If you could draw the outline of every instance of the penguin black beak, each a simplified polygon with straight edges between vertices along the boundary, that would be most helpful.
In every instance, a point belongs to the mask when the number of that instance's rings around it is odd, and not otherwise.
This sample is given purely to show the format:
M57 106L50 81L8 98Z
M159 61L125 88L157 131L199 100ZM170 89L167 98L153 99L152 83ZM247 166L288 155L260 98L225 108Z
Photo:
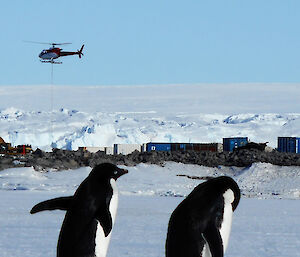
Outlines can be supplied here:
M127 174L129 171L126 169L122 169L122 175Z
M125 169L118 168L117 170L116 179L122 176L123 175L128 173L128 171L129 170Z

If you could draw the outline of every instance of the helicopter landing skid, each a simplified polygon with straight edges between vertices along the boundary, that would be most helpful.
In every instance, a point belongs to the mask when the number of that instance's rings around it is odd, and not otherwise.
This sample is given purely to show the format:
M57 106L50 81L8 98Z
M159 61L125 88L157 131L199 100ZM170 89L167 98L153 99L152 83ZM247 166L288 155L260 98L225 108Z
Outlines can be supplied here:
M43 63L47 63L58 64L62 64L62 62L49 61L45 61L39 60Z

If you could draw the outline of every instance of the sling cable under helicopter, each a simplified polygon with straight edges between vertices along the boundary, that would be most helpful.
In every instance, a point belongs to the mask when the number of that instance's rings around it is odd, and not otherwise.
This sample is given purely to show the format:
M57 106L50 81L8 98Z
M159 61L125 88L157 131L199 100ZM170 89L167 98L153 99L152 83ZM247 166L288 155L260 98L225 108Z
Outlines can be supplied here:
M29 43L46 44L51 45L53 46L48 49L44 49L39 55L40 61L43 63L51 63L51 115L50 120L51 124L50 129L50 141L53 141L49 144L53 147L51 148L56 148L56 143L54 142L53 129L53 124L54 120L53 113L53 64L62 64L62 62L57 61L53 61L58 58L61 57L73 55L78 55L80 59L84 54L83 53L84 43L80 49L80 50L68 52L69 51L62 51L62 49L55 46L61 45L65 45L70 44L72 43L47 43L43 42L27 41L23 41Z

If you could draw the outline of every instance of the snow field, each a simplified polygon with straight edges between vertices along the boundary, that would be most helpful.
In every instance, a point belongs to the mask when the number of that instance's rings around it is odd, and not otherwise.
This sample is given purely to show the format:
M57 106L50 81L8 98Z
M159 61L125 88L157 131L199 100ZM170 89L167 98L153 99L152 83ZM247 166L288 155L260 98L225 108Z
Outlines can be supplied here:
M168 220L172 212L188 193L202 181L175 175L210 176L228 175L233 177L239 184L244 195L234 215L231 236L226 256L247 257L259 256L264 257L284 256L289 257L299 256L300 239L300 208L299 201L290 199L299 199L299 195L294 195L295 189L299 193L300 184L299 167L279 167L268 164L255 164L246 170L240 168L230 167L211 168L173 163L166 163L165 167L143 164L133 167L128 167L129 173L121 177L117 182L120 194L118 214L112 236L108 256L153 257L163 257ZM0 256L9 257L55 256L57 239L64 215L62 211L41 212L33 215L29 214L30 209L38 202L59 196L72 195L78 186L92 169L88 168L58 172L52 171L43 173L37 172L30 168L9 169L0 172L0 193L1 197L0 206ZM288 185L293 179L294 183Z
M266 257L277 257L281 256L290 257L300 256L299 249L300 245L299 202L294 200L254 199L242 198L240 203L234 215L231 235L226 255L228 257L251 257L255 256ZM1 191L0 224L1 229L0 238L0 255L7 257L25 257L38 256L50 257L55 256L57 240L64 213L61 211L44 212L30 216L29 211L33 205L40 201L62 195L53 192L45 191ZM138 257L144 256L153 257L163 257L168 220L172 212L183 198L179 197L161 197L155 196L121 195L119 201L119 208L115 226L113 230L111 241L107 257L119 256Z

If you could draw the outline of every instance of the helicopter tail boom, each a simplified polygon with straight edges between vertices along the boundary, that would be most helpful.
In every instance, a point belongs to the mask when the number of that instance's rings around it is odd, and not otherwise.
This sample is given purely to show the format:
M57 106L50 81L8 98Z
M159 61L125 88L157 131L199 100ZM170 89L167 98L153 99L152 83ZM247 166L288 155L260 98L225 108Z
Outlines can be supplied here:
M82 50L83 50L84 45L82 45L81 49L76 51L77 52L73 52L61 51L59 53L59 57L64 56L75 55L79 55L79 57L80 59L82 55L83 56Z

